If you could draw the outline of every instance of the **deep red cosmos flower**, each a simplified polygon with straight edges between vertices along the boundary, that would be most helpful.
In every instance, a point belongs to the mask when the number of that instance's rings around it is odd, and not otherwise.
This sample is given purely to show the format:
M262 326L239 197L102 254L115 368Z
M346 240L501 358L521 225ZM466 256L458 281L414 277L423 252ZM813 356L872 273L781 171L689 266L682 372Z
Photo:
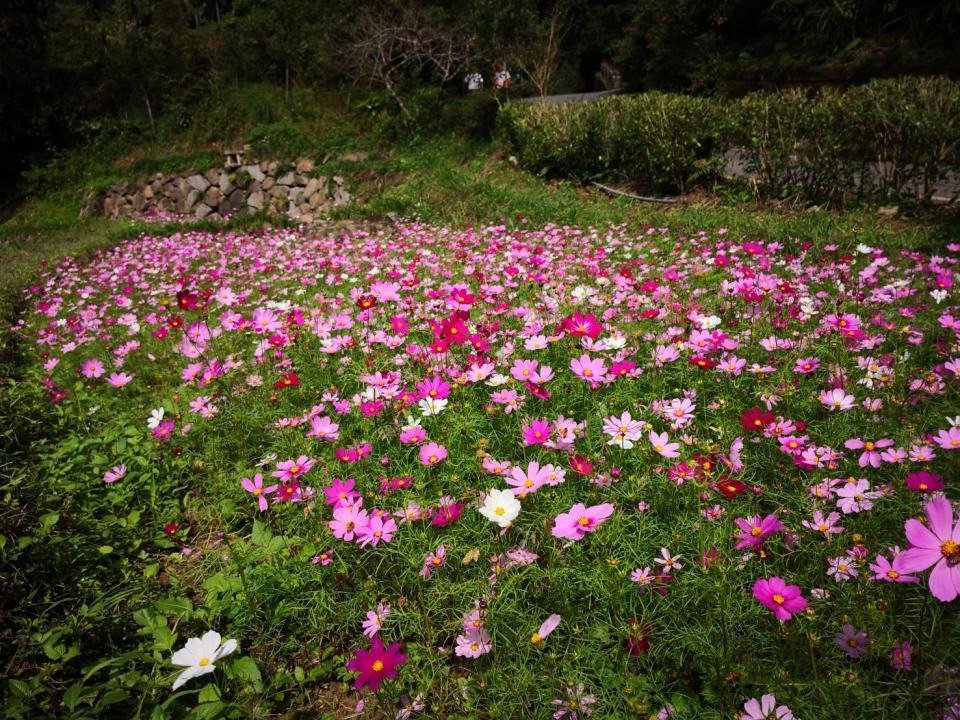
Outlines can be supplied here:
M770 411L763 412L758 406L745 411L741 416L740 421L741 425L748 431L761 431L767 426L774 422L774 413Z
M300 385L299 379L296 373L290 372L292 373L282 374L279 380L274 383L275 388L299 387Z
M717 484L717 490L729 499L733 499L745 491L748 486L741 481L727 477L729 476L722 476Z

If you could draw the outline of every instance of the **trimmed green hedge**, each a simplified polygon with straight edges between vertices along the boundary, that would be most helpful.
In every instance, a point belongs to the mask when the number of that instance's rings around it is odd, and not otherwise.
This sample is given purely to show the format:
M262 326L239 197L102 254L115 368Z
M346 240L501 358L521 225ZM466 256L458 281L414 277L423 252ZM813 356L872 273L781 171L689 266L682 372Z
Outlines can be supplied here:
M582 180L609 179L633 182L646 189L672 193L712 186L721 181L725 151L736 148L744 160L759 195L839 205L850 199L910 202L929 200L935 183L951 169L960 169L960 84L945 78L903 78L876 81L841 92L792 90L753 94L734 101L655 92L638 95L609 97L592 104L549 105L513 103L500 110L497 127L523 167L535 172L568 175Z

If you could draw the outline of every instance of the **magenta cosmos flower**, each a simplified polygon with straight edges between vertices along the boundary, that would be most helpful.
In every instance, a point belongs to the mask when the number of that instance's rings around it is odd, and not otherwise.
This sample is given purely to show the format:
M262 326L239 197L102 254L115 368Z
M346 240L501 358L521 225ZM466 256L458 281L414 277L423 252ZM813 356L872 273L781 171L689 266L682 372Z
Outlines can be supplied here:
M943 497L937 497L925 506L925 512L928 522L926 526L916 519L907 519L904 530L911 547L898 557L900 568L905 573L921 571L933 566L929 581L931 593L942 602L952 602L960 593L960 518L954 525L953 512L950 501Z
M736 549L740 550L748 547L755 548L761 546L766 538L782 530L784 526L774 513L762 518L758 515L748 518L738 518L734 521L741 531L734 535L741 541L736 544Z
M347 670L358 672L359 676L355 680L354 686L357 691L366 685L374 692L378 690L381 682L387 679L393 679L397 677L397 667L406 661L406 656L400 652L402 648L401 644L395 643L385 648L383 642L379 637L374 637L369 650L357 648L353 659L348 662L346 666Z
M789 620L793 614L803 611L807 606L807 601L802 597L800 587L793 585L788 585L782 578L775 576L768 579L758 579L753 586L753 594L754 598L773 611L776 618L782 622Z
M611 516L614 510L614 505L608 503L587 507L581 503L577 503L566 513L562 513L556 516L552 533L554 537L572 540L578 540L582 538L589 532L594 532L598 526Z

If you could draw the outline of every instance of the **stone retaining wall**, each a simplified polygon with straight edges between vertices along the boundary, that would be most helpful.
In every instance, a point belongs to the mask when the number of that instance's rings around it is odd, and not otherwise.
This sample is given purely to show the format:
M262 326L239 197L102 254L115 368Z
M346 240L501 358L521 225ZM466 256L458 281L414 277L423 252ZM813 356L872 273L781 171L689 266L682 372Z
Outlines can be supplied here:
M317 174L313 159L302 158L293 163L282 164L276 160L211 169L203 173L157 174L142 182L123 181L91 199L81 215L101 214L113 218L135 218L159 212L175 214L187 218L218 220L243 212L265 212L272 215L281 214L307 222L333 208L347 204L351 199L343 177Z

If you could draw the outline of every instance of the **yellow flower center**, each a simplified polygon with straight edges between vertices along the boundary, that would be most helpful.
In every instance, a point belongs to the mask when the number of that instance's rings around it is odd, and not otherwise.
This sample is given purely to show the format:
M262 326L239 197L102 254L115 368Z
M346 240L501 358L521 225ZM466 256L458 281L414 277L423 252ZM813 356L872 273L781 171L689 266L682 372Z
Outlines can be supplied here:
M496 507L494 511L496 515L501 516L505 514L505 509L502 507Z
M891 579L895 579L899 577L900 573L892 569L886 572L887 576L891 578Z
M865 445L865 449L869 451L873 451L875 446L873 442L866 442Z
M539 643L542 639L539 633L533 633L531 637L531 642L535 644Z
M588 377L591 377L593 373L592 372L590 369L585 369L583 372L584 375Z
M372 670L377 673L381 672L384 668L384 664L381 660L376 660L372 665Z
M211 660L207 657L202 657L198 662L198 666L203 667L209 665L210 661Z
M755 537L759 536L761 535L763 531L761 527L754 527L751 531L751 535Z
M958 542L951 540L946 540L941 547L941 552L943 556L951 559L960 558L960 545Z
M782 605L785 601L785 597L780 594L774 594L772 598L773 601L779 605Z
M431 464L437 462L438 460L438 456L436 455L430 455L428 459Z
M582 526L586 526L589 525L589 519L586 517L581 517L578 521L578 525Z
M291 474L295 474L299 473L301 469L299 465L294 465L289 468L290 475Z

